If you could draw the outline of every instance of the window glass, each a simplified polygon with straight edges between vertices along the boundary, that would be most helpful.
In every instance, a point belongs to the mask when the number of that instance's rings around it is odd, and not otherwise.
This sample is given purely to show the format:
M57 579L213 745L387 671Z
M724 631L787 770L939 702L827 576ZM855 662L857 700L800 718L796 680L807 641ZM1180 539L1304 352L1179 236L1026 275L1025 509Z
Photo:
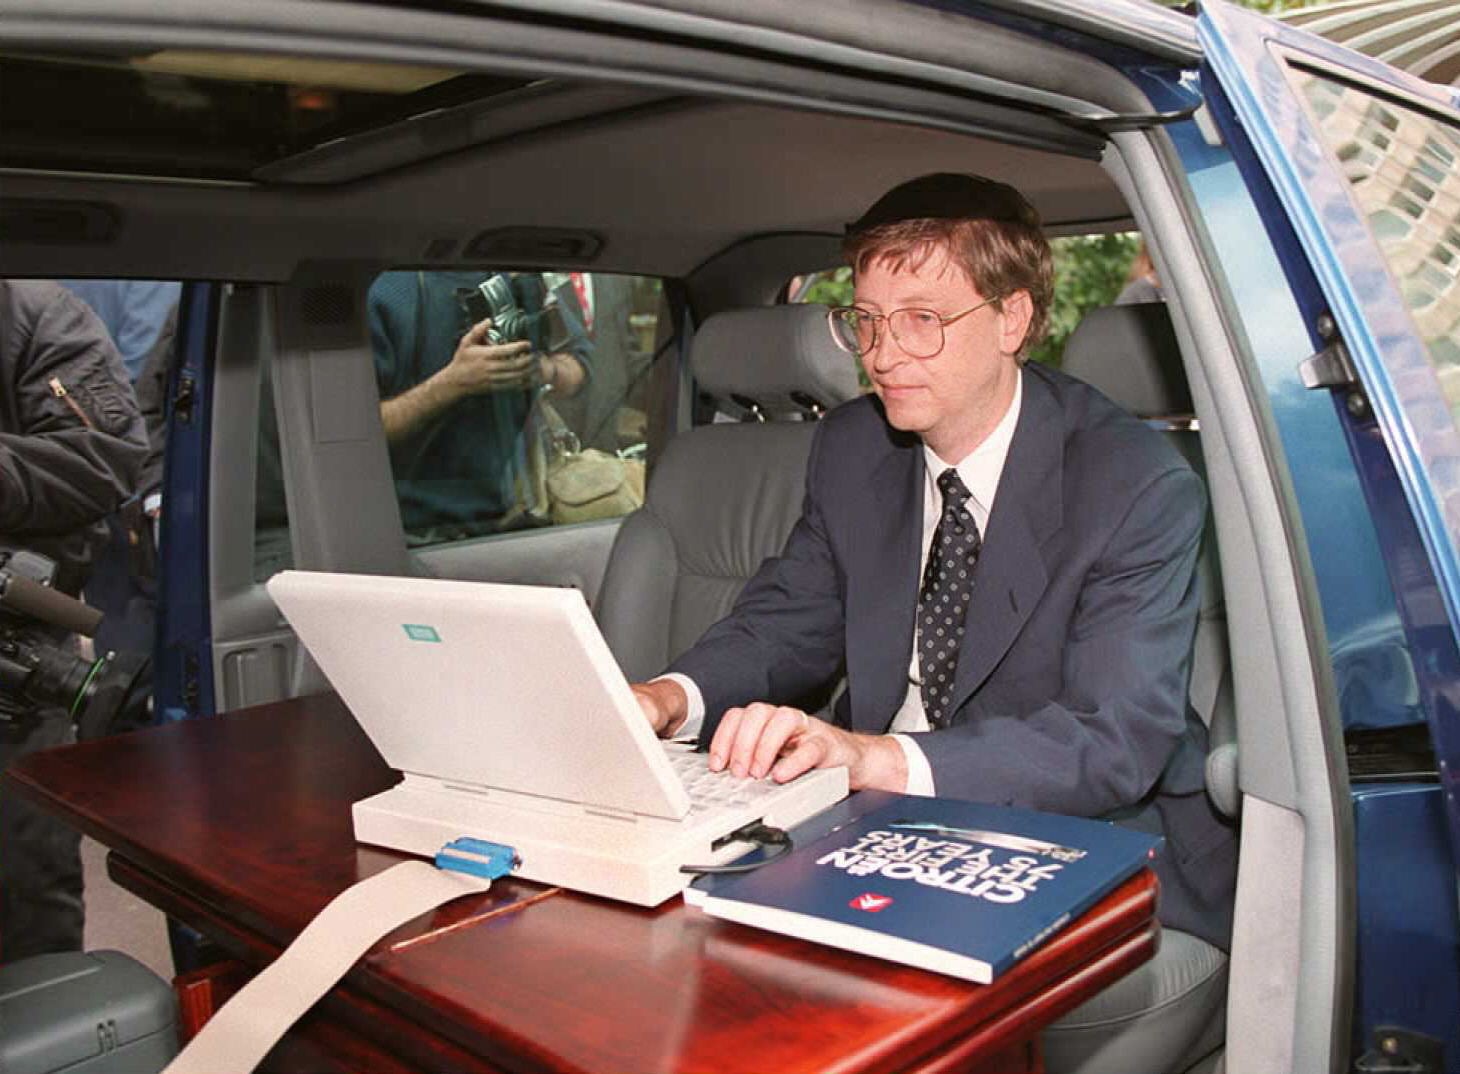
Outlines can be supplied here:
M1460 129L1444 120L1346 84L1303 71L1294 72L1308 100L1312 103L1322 138L1346 165L1345 172L1358 203L1368 218L1383 257L1396 280L1437 372L1452 414L1460 421L1460 356L1454 343L1460 332L1460 288L1455 267L1460 248L1460 169L1455 164L1460 151ZM1367 140L1375 126L1389 132L1391 142L1383 155L1356 154L1354 144Z
M596 273L558 273L481 269L466 271L393 270L380 274L369 288L368 319L383 421L408 544L418 546L543 526L618 517L641 505L649 450L646 414L662 288L658 279Z

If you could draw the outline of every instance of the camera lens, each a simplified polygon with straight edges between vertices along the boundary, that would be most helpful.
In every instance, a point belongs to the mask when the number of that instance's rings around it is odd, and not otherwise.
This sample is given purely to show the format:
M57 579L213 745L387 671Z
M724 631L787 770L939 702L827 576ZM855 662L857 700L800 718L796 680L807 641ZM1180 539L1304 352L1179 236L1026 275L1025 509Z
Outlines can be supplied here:
M65 708L74 716L80 711L106 662L106 658L88 661L67 652L62 647L47 647L34 648L35 662L24 688L25 694L38 705L51 705Z

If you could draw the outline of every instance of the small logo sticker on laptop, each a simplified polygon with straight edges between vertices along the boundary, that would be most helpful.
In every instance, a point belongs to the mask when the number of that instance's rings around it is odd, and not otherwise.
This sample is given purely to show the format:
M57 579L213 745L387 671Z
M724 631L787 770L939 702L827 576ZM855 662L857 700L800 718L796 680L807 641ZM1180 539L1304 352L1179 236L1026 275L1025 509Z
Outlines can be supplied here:
M416 641L440 643L442 639L434 628L428 625L416 624L403 624L404 629L409 638Z

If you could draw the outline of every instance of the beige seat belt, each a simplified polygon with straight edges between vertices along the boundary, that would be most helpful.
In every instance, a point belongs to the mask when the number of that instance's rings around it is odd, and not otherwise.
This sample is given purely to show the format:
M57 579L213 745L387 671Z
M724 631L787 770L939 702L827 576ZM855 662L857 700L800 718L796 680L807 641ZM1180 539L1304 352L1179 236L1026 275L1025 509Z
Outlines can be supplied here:
M384 935L414 918L459 897L487 891L494 876L504 875L512 867L511 849L464 838L446 846L437 857L438 866L422 861L402 862L343 891L324 908L281 955L226 1003L167 1067L162 1074L249 1074L291 1026L313 1005Z

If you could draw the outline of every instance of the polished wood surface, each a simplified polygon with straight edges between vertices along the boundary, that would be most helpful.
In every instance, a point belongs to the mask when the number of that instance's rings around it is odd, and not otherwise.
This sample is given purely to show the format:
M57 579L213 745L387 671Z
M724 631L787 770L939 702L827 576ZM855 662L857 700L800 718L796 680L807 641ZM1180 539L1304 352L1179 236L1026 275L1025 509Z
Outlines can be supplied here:
M378 944L300 1029L318 1036L345 1031L425 1069L523 1071L952 1071L1019 1054L1039 1028L1152 955L1157 942L1154 878L1142 872L990 986L981 986L709 918L673 900L652 911L511 879L414 920ZM247 966L266 965L338 892L402 859L400 855L354 843L350 803L389 786L395 778L336 698L317 696L32 755L8 773L16 787L113 849L112 874L125 886L209 936Z

